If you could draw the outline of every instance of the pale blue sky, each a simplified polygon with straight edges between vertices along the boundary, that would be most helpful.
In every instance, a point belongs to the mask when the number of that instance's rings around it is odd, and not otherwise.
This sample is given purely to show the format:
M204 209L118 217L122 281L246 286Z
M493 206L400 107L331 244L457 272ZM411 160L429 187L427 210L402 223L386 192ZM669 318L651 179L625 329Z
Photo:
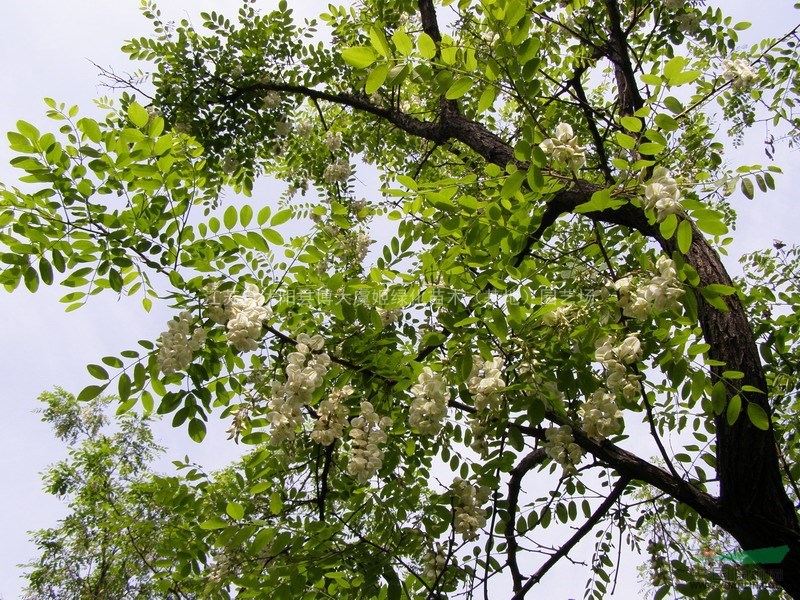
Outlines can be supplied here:
M18 598L21 583L16 565L31 558L34 548L27 540L27 531L52 525L63 512L62 504L42 493L38 472L64 455L64 449L32 412L38 394L58 384L76 392L91 381L84 365L134 345L138 339L156 339L172 313L157 306L149 316L141 310L138 300L95 297L85 309L66 314L57 299L65 293L63 288L43 288L35 296L22 289L10 295L0 291L3 306L0 375L4 384L0 396L3 414L0 426L0 541L0 599ZM28 0L24 2L4 2L0 14L0 88L5 91L0 113L0 131L10 130L20 118L48 128L41 99L46 96L80 106L84 114L94 113L93 98L108 93L99 86L96 69L88 60L123 71L133 69L118 49L123 39L148 34L148 23L139 15L137 0ZM778 193L750 202L740 198L736 203L743 216L735 252L739 253L770 245L773 237L797 244L800 221L796 207L799 177L778 178ZM746 40L782 33L799 17L787 0L766 0L759 3L756 14L750 2L740 0L722 3L729 14L754 23L754 28L742 34ZM190 452L191 458L211 467L221 466L236 451L223 441L225 425L211 429L206 443L199 446L188 441L183 430L159 429L163 442L170 446L172 458ZM159 5L169 18L194 17L202 10L235 11L240 4L233 0L162 0ZM761 143L763 132L755 131L744 147L729 158L742 156L741 162L767 164ZM0 180L12 184L16 176L7 163L11 156L3 140L0 152ZM783 149L778 161L788 173L800 172L797 152ZM553 598L563 598L558 580L551 581L548 588ZM306 1L304 13L324 8L329 3ZM578 574L568 569L558 575L565 582ZM629 564L626 580L629 587L636 579Z

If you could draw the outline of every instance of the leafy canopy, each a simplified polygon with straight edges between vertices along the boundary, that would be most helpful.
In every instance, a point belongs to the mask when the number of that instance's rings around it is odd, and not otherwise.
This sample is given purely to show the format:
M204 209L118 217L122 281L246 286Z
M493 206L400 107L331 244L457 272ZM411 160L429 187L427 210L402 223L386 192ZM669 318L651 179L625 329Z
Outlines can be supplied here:
M252 447L239 464L211 479L186 464L182 476L106 481L127 511L112 518L102 531L132 540L117 553L136 564L127 588L173 597L366 598L437 598L498 588L520 599L590 532L597 530L585 596L602 597L609 589L620 543L640 551L656 530L643 526L657 514L702 537L719 526L746 549L787 545L791 551L771 574L776 588L800 595L800 529L793 506L797 501L797 250L782 247L748 256L744 278L732 282L721 260L735 222L731 198L773 193L779 167L726 164L723 151L757 120L769 119L771 157L779 152L776 138L797 139L796 29L745 50L737 34L748 27L699 2L618 0L564 2L376 0L349 7L329 6L317 20L298 23L284 0L274 11L247 0L235 18L202 13L199 24L166 21L153 3L142 3L155 34L124 44L131 59L147 62L147 83L104 73L124 93L100 120L48 99L58 132L44 134L23 120L9 137L24 187L3 187L0 203L1 281L7 289L64 284L67 311L86 307L99 292L139 296L146 311L158 301L176 309L162 336L87 367L95 380L76 399L90 403L109 390L119 395L118 412L169 415L199 443L210 417L230 420L230 439ZM689 567L690 541L676 544L675 577L652 576L655 592L720 597L721 587ZM72 462L89 474L78 487L66 486L81 527L93 520L94 440ZM93 576L58 565L62 550L42 557L60 571L57 590ZM113 460L123 460L121 437L106 443ZM96 539L82 550L86 559L105 548ZM78 529L64 549L92 536Z

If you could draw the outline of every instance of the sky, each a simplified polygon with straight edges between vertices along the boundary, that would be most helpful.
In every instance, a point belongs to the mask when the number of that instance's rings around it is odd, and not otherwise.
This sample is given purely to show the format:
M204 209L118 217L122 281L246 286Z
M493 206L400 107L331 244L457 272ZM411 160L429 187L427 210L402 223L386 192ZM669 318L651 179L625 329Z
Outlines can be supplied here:
M92 299L88 307L66 314L58 300L65 292L64 288L42 288L35 295L22 288L10 295L1 290L0 336L0 410L0 541L0 599L18 598L22 583L17 565L31 559L34 551L26 532L53 525L64 512L63 504L41 491L40 471L66 454L63 446L33 412L38 394L59 385L76 393L91 381L84 365L133 346L140 339L156 339L173 313L157 305L149 315L143 311L137 299L101 295ZM122 71L133 70L119 49L124 39L149 34L148 23L139 13L137 0L28 0L24 2L4 2L0 12L0 89L5 90L0 110L0 131L11 131L19 118L48 128L43 97L81 106L82 114L96 114L91 99L110 93L101 87L93 62ZM799 243L800 220L795 190L800 189L797 151L782 150L779 162L790 175L777 179L779 192L750 201L737 197L735 207L741 212L741 225L731 257L771 245L774 237L789 243ZM157 430L161 442L169 447L167 461L185 455L211 469L225 465L237 453L234 446L223 443L225 424L211 426L206 442L199 445L189 441L183 430L172 431L168 425ZM763 0L754 15L746 0L725 1L725 12L755 25L741 37L751 41L787 30L799 17L786 0ZM160 0L159 5L167 18L196 17L203 9L231 13L240 5L236 0ZM732 161L767 164L762 145L763 131L752 131L743 147L727 157ZM13 185L17 176L7 162L11 157L3 139L0 143L0 181ZM299 12L307 14L327 6L327 2L292 3ZM553 598L562 598L556 585L551 591ZM627 586L636 579L628 571ZM736 270L735 260L728 260L729 268Z

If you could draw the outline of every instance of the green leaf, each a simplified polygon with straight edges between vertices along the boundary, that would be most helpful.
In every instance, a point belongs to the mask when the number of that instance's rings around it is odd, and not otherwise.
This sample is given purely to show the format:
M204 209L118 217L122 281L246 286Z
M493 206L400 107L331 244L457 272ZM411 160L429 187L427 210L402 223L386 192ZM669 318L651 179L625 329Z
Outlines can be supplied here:
M623 148L631 150L636 147L636 140L631 136L621 132L616 132L615 137L617 144Z
M480 114L491 108L496 98L496 89L493 85L488 85L483 91L479 99L477 109L477 113Z
M369 31L369 37L373 48L381 55L386 58L391 57L391 51L383 30L374 25Z
M131 390L131 381L130 376L126 373L120 373L118 381L118 394L121 401L125 401L129 398Z
M239 220L242 227L246 227L251 222L253 215L253 208L249 205L244 205L239 212Z
M280 492L273 492L270 496L269 507L270 505L270 511L275 515L280 514L283 508L283 503L282 498Z
M228 523L220 517L214 517L199 524L201 529L206 530L213 530L222 529L228 526Z
M150 116L146 109L136 102L132 102L129 106L127 112L128 117L133 124L140 129L145 127L149 121Z
M754 198L755 192L753 182L748 178L741 178L741 190L745 197L752 200Z
M367 78L365 85L365 93L371 94L377 91L384 83L387 77L389 70L389 65L386 63L381 63L371 70L371 71Z
M245 512L244 507L240 504L236 502L228 502L226 508L226 513L233 519L237 521L241 520L244 516Z
M736 421L741 411L741 397L737 394L730 399L726 412L726 418L729 425L733 425Z
M238 217L238 212L234 206L228 206L223 215L223 223L225 227L229 230L233 229L236 225Z
M393 33L392 38L396 48L404 57L410 55L413 50L413 42L406 32L398 29Z
M659 154L664 150L664 146L658 143L646 142L639 145L638 150L641 154L651 156L655 156Z
M660 223L659 227L661 235L666 239L671 239L673 235L678 224L677 218L675 214L670 214Z
M197 418L194 418L190 420L188 427L188 431L190 438L194 441L198 443L202 442L206 435L206 427L205 423L201 420Z
M770 425L768 416L764 409L760 405L750 402L749 401L747 408L748 417L753 425L762 430L767 431Z
M87 369L91 376L97 379L104 380L108 380L109 376L105 368L99 365L93 364L87 365Z
M376 61L377 55L375 51L370 47L361 46L359 47L353 47L344 49L342 53L342 59L349 65L361 69L368 67Z
M642 121L636 117L625 116L620 119L620 122L623 127L629 131L634 132L640 132L643 127Z
M88 401L95 398L106 389L107 385L108 384L100 386L96 385L91 385L87 386L78 394L77 399L80 402Z
M293 214L293 209L285 209L280 211L274 215L270 222L270 227L275 227L280 225L290 220Z
M426 33L421 33L417 39L417 47L422 57L429 60L434 58L436 54L436 45L431 36Z
M32 293L34 293L38 290L39 284L39 275L35 268L30 264L25 271L23 277L26 288Z
M721 381L717 381L712 388L711 398L712 408L715 414L720 415L725 408L727 401L727 388L725 382Z
M691 223L687 220L683 220L679 225L677 231L677 242L679 251L683 254L686 254L690 249L692 241L692 230Z
M446 92L445 97L451 100L456 99L461 97L469 91L475 82L470 77L464 76L454 81Z

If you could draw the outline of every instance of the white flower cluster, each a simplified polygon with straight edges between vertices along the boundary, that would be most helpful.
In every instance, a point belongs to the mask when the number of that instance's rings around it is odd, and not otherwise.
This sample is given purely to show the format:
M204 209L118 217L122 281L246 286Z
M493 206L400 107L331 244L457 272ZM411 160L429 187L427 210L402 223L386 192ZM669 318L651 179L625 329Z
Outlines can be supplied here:
M424 435L433 435L439 432L442 426L442 422L446 415L451 393L441 373L435 372L429 367L425 367L418 378L418 383L413 386L411 391L415 397L410 407L409 425Z
M436 580L445 569L447 564L447 552L444 545L437 542L425 554L422 562L424 567L423 576L427 580L432 581Z
M558 328L568 326L570 316L573 311L572 306L568 305L563 305L555 308L553 311L549 312L542 316L542 321L547 327Z
M545 432L546 439L543 444L543 448L548 456L563 467L565 473L576 473L577 471L575 467L581 460L583 453L582 449L574 442L571 428L567 425L558 427L549 427Z
M641 358L642 352L641 343L636 334L630 334L622 343L616 346L614 338L606 337L597 341L595 357L607 370L606 386L612 392L620 392L626 399L631 400L635 399L639 393L640 388L637 376L628 373L626 365L636 364Z
M647 210L655 210L657 221L661 223L669 214L676 214L681 211L680 198L680 192L676 182L667 169L663 167L657 167L654 171L651 180L645 187L644 208Z
M496 356L485 362L482 357L475 355L473 359L473 365L471 374L467 383L469 392L473 395L475 407L478 411L491 410L497 410L501 409L502 391L505 387L505 382L502 376L502 371L504 364L502 357Z
M387 441L388 437L384 430L392 425L391 418L378 416L370 402L364 401L361 405L361 413L358 417L351 419L350 424L352 428L349 433L353 441L353 447L348 464L348 473L352 476L357 478L360 483L366 483L382 468L383 451L379 446Z
M184 311L179 314L178 318L170 320L168 324L168 330L162 333L159 339L159 351L157 359L159 368L166 376L179 371L187 370L192 361L192 354L204 345L206 338L206 331L202 328L196 328L190 332L193 319L189 311Z
M240 405L235 414L230 427L226 431L229 435L227 439L230 440L234 440L238 445L239 438L243 431L247 430L250 425L250 406L247 404Z
M732 80L732 87L737 90L742 90L747 89L753 86L758 78L757 74L746 60L742 59L736 59L732 61L726 59L723 63L723 69L722 77L727 80Z
M308 121L304 121L297 124L295 130L298 136L302 138L308 138L313 131L313 123Z
M555 133L555 137L546 139L540 144L540 148L547 154L550 154L555 162L565 164L571 169L578 169L586 163L585 148L579 145L576 137L571 126L566 123L559 123L556 128Z
M294 439L296 430L302 421L302 408L311 401L313 392L322 385L331 361L328 355L321 352L325 341L318 335L311 337L306 334L300 334L297 339L296 350L287 356L288 364L285 370L287 379L285 383L273 381L271 397L268 404L269 411L267 417L270 424L270 445L279 446L285 441Z
M352 172L349 160L344 159L340 159L328 165L323 174L324 180L330 183L341 182L346 182Z
M273 90L266 93L263 99L263 107L266 109L274 109L280 106L281 102L281 97L278 92Z
M337 439L341 439L347 423L348 407L344 404L344 400L355 392L351 385L346 385L339 389L335 389L327 399L322 401L317 411L318 418L310 435L313 441L324 446L329 446Z
M394 323L398 321L403 315L402 309L398 308L392 308L390 309L378 309L378 313L381 320L382 325L385 327Z
M585 402L579 413L582 417L582 429L588 435L594 438L601 439L622 431L622 414L617 405L613 394L601 388L594 392L591 398Z
M642 321L648 318L652 310L659 312L667 310L679 310L681 305L679 299L684 293L677 278L675 263L664 255L657 260L656 266L660 274L639 287L635 287L631 277L624 277L613 283L613 287L618 293L619 297L618 304L623 310L623 315Z
M271 309L265 305L266 299L260 292L257 286L251 283L246 283L243 295L232 295L228 304L230 312L230 317L227 321L227 330L226 337L228 342L241 352L246 352L256 350L262 331L263 323L273 315Z
M293 126L290 122L282 121L277 123L276 122L275 132L277 136L282 137L287 137L292 132Z
M490 492L488 488L474 486L456 476L452 485L452 490L454 497L454 509L455 513L454 526L455 532L461 534L466 542L477 538L477 531L486 525L486 510L481 507L489 498Z
M342 143L342 136L341 132L337 132L327 131L325 139L324 144L330 152L334 153L341 149Z

